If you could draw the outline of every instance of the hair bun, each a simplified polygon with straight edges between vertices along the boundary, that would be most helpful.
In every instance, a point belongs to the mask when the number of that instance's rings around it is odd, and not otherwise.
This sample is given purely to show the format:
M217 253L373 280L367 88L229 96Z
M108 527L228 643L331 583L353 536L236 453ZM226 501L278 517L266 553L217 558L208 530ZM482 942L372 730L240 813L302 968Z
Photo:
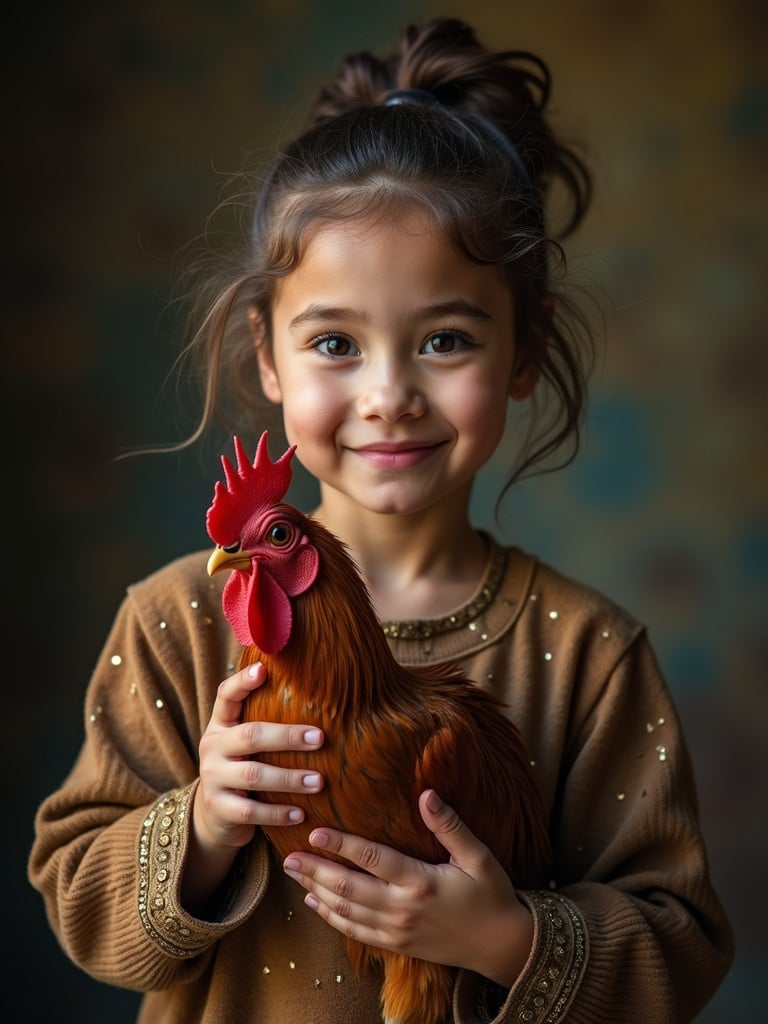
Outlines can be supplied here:
M307 128L358 108L383 105L393 91L427 93L458 116L479 117L518 154L525 176L544 194L556 180L562 184L566 198L564 223L556 233L563 238L581 222L591 199L590 175L579 155L556 139L545 114L550 95L551 79L546 63L531 52L520 50L490 50L479 41L472 27L458 18L437 18L422 25L410 24L403 33L398 51L383 60L366 51L347 56L334 80L321 91L308 117Z
M383 62L369 52L359 52L348 56L344 59L335 79L323 88L310 112L306 127L311 128L322 121L332 117L339 116L353 109L379 104L381 96L391 89L391 79L387 68Z

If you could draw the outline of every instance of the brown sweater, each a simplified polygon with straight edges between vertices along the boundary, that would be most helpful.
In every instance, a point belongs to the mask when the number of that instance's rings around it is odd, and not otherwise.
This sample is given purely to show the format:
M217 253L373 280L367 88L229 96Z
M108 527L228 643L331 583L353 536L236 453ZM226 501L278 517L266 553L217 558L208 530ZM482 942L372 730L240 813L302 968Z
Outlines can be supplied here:
M384 624L395 656L407 664L457 660L478 684L496 692L508 705L536 765L550 817L555 866L548 891L520 894L534 914L535 936L529 963L508 994L466 971L457 972L453 1013L455 1024L483 1021L594 1024L690 1022L720 984L732 958L731 929L710 883L698 824L694 781L679 722L642 627L600 595L563 577L517 549L493 548L485 578L471 602L452 617L430 623ZM30 864L31 883L43 894L52 927L68 955L96 979L145 992L140 1024L308 1024L380 1022L377 975L355 979L346 960L343 938L303 905L303 891L271 861L266 842L257 840L242 852L222 895L216 922L193 919L179 904L179 882L188 836L187 804L196 787L198 742L210 716L217 684L234 670L240 650L220 609L221 581L205 575L205 552L185 557L130 588L94 672L86 699L85 742L71 774L39 809Z

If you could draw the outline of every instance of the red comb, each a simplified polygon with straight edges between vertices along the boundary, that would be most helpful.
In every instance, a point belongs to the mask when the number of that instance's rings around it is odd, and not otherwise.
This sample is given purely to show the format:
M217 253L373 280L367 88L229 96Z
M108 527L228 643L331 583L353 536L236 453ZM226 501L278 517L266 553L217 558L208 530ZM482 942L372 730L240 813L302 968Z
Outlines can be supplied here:
M264 431L259 440L253 465L251 463L239 438L235 436L233 440L237 461L236 470L224 454L221 458L227 485L216 481L213 501L206 515L207 530L212 540L221 546L227 546L239 540L244 524L259 510L281 501L288 489L292 476L291 460L296 447L292 446L274 463L270 460L267 445L268 432Z

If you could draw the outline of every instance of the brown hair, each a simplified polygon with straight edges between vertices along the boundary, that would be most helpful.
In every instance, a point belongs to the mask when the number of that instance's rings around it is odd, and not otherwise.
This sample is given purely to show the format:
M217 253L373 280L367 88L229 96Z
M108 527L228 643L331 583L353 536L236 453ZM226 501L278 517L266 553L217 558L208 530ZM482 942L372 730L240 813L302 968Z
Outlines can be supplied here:
M198 427L185 444L195 441L212 422L220 404L244 415L244 423L230 418L229 425L246 437L263 427L268 405L261 394L255 352L246 328L247 309L256 307L264 323L266 344L271 343L271 302L276 280L298 265L309 226L320 221L388 215L414 203L429 212L467 260L501 267L515 296L515 339L522 358L534 363L554 400L520 456L507 486L566 443L562 466L575 456L586 393L586 369L592 349L585 316L563 296L553 302L555 273L564 271L565 259L560 243L582 220L591 197L590 174L576 153L556 139L545 113L550 93L550 74L540 58L522 51L491 51L479 43L472 28L457 19L439 19L405 29L398 52L381 60L366 51L346 57L335 79L321 91L300 134L275 157L264 179L252 217L248 252L201 293L196 310L198 328L185 354L194 357L202 370L205 400ZM556 183L567 200L564 226L556 229L548 224L545 203ZM424 90L432 102L386 103L391 90Z

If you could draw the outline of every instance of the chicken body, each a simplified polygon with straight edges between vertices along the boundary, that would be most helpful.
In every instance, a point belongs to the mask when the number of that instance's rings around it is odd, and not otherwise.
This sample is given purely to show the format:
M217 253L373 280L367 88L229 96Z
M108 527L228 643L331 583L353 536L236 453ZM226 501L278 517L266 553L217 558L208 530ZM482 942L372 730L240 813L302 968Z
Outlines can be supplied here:
M320 772L326 783L318 794L292 794L291 802L305 809L305 820L299 825L263 828L280 859L297 850L309 850L308 835L317 826L327 826L365 837L432 864L446 861L449 855L421 820L417 803L421 791L433 787L500 862L516 887L531 888L542 884L550 853L543 802L519 733L497 699L464 677L456 666L437 665L417 669L400 666L390 651L363 580L343 544L320 524L287 504L274 505L247 520L237 544L224 537L227 551L209 571L234 565L233 577L259 574L259 558L267 558L276 577L288 578L275 562L275 535L289 558L310 546L317 554L311 584L305 587L307 553L302 555L304 582L293 586L288 641L272 652L250 642L244 645L240 666L262 661L267 670L267 683L247 698L244 720L311 724L324 730L325 744L318 751L269 753L270 764ZM454 969L346 940L351 964L359 973L375 962L383 963L382 1010L386 1024L438 1024L449 1012ZM235 607L238 601L259 601L258 594L274 596L272 582L266 590L251 579L239 579L224 602L231 622L256 622L263 610ZM284 794L264 792L257 797L267 802L284 802ZM275 609L264 608L268 620Z

